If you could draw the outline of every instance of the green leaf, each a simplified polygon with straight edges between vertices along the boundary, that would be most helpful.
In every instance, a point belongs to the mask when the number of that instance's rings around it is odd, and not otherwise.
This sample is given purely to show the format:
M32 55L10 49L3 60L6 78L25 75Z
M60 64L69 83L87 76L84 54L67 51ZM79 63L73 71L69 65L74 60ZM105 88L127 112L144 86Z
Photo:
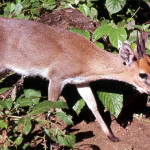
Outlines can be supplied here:
M31 99L27 98L18 98L15 105L15 108L21 107L32 106L33 102L32 103Z
M58 134L57 137L59 145L60 144L65 146L69 146L73 148L75 145L76 139L75 135L72 134L68 135L63 135L63 136Z
M117 29L113 28L110 30L109 35L109 39L113 46L117 48L120 48L122 45L127 39L127 35L126 30L122 27L121 27Z
M80 34L85 37L89 40L90 40L90 34L88 30L81 30L77 28L71 28L67 30Z
M7 129L8 125L5 121L4 123L4 120L0 120L0 128L3 129L3 128Z
M85 4L81 5L79 5L79 10L86 16L88 16L90 13L90 8Z
M26 98L37 97L41 97L41 92L33 89L25 89L24 92Z
M80 100L76 102L77 103L73 106L73 110L77 113L78 116L79 114L84 106L85 106L85 101L82 99L80 99Z
M17 3L16 8L15 6L15 11L16 15L19 15L21 12L23 7L21 3Z
M11 14L15 9L16 5L13 3L11 3L11 7L10 12Z
M50 109L51 108L67 108L67 106L65 102L61 101L56 102L48 101L44 101L38 104L34 107L32 113L31 111L30 115L39 114L44 112L48 112Z
M150 39L148 39L148 41L146 53L149 55L150 55Z
M109 14L113 14L119 12L121 9L122 11L122 9L125 5L126 4L126 0L106 0L106 5L105 3L107 10L111 13Z
M51 140L56 141L55 138L56 131L55 133L55 130L54 132L52 128L51 131L50 131L43 126L43 128L45 132L50 138Z
M13 102L11 98L10 99L6 99L5 101L6 107L7 105L8 110L10 110L13 104Z
M41 96L41 91L36 90L32 89L26 89L25 91L24 89L25 97L30 99L31 101L32 99L33 104L38 104Z
M25 124L25 118L21 118L18 120L18 124L17 122L18 128L21 124Z
M3 93L9 89L9 87L4 87L6 88L1 88L0 91L0 93Z
M133 27L138 29L143 30L143 27L140 25L133 25Z
M105 107L109 110L111 114L112 114L117 118L119 115L122 109L123 105L123 95L121 94L112 93L102 92L97 92L99 97L102 102L104 106Z
M94 42L102 37L102 36L110 34L109 33L109 31L113 28L109 25L106 24L101 26L95 30L92 37L92 41Z
M20 134L17 138L14 143L17 145L20 145L22 143L23 139L22 134Z
M104 49L104 47L103 43L97 42L96 41L95 45L102 49Z
M70 116L68 116L63 112L57 112L56 115L58 117L66 123L68 124L66 125L73 125L73 121L71 120Z
M25 120L25 125L23 129L23 132L27 135L31 130L32 125L31 122L31 116L28 116Z
M2 107L3 108L7 108L7 106L5 102L1 100L0 99L0 104Z

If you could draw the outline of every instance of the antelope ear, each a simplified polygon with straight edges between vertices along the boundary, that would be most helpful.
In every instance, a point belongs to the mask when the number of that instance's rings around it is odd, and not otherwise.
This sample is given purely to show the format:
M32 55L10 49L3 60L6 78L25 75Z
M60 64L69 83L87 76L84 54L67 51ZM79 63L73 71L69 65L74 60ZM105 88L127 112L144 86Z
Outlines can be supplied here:
M130 65L133 61L134 57L134 54L132 50L128 44L124 43L120 49L119 52L119 56L123 59L126 64L126 65Z

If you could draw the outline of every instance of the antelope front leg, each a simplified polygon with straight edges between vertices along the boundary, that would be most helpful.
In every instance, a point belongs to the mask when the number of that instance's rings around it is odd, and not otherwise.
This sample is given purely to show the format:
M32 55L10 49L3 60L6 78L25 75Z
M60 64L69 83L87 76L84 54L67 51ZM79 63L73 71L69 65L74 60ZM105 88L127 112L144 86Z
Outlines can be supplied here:
M48 100L56 102L58 99L61 93L61 86L62 86L61 82L60 82L57 80L51 80L49 81L48 94ZM51 112L54 112L55 110L55 108L53 108L52 107Z
M85 101L89 108L92 112L100 125L103 131L111 141L115 142L119 141L118 140L110 130L107 126L99 112L97 106L95 98L91 89L89 85L84 86L76 85L78 91L81 96Z

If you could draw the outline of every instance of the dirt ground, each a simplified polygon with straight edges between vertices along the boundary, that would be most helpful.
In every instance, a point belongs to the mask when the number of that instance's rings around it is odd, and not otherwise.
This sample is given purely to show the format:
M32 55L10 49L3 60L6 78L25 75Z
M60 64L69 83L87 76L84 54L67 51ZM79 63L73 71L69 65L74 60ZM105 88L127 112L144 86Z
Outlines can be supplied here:
M138 119L134 118L131 124L129 125L125 128L122 127L115 121L112 122L111 128L116 137L118 137L120 141L115 143L108 140L108 139L101 130L99 124L96 122L91 122L87 124L84 120L73 128L74 129L79 131L72 132L77 135L77 142L76 147L80 150L150 150L150 120Z

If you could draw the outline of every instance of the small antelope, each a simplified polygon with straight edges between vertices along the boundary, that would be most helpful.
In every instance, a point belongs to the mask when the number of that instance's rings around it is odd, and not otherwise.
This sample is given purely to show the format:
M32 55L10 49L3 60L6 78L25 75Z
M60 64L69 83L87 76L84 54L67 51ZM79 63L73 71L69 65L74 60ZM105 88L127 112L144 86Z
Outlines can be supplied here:
M3 71L6 69L12 70L20 74L30 76L36 76L38 75L45 78L49 80L48 95L48 99L52 101L57 101L60 95L62 90L66 84L74 84L82 98L83 98L90 109L99 123L102 129L109 139L113 141L117 141L117 139L105 123L98 111L96 101L89 85L90 82L102 79L117 80L126 82L136 87L140 92L144 92L150 95L150 60L145 51L148 36L145 32L141 33L140 39L141 40L137 39L137 51L134 53L131 49L128 44L123 44L119 51L119 55L112 54L101 49L96 46L91 42L82 36L75 33L69 31L51 27L37 22L13 19L0 18L0 70Z

